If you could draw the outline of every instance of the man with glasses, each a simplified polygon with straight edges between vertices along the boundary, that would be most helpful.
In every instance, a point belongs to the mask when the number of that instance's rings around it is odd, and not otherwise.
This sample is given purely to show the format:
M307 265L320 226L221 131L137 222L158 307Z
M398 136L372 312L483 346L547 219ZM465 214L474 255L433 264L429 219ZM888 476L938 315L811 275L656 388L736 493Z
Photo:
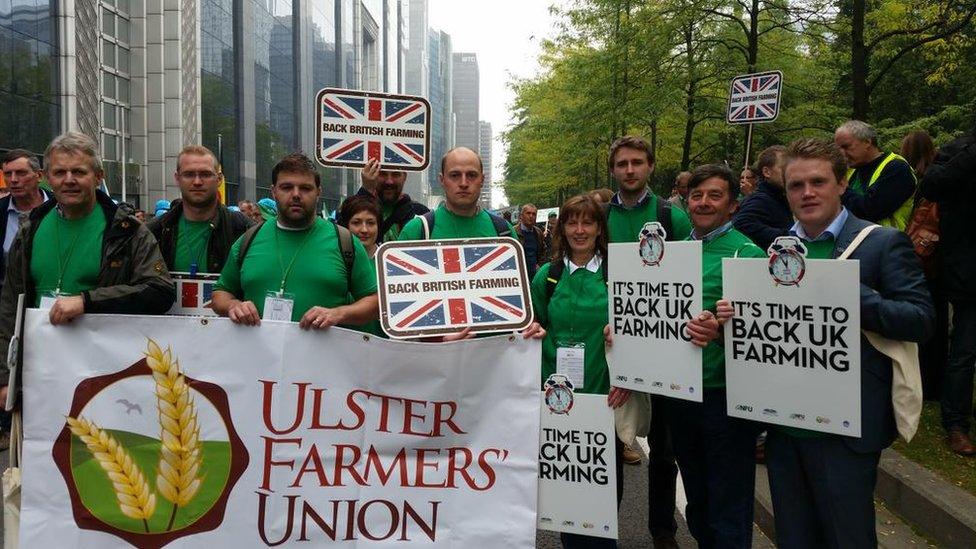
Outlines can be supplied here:
M173 272L204 273L220 273L233 243L253 224L243 213L230 211L220 203L218 196L219 180L216 157L209 149L198 145L188 145L182 149L177 159L177 167L174 178L181 191L181 199L174 200L168 212L151 220L147 225L157 240L168 268Z

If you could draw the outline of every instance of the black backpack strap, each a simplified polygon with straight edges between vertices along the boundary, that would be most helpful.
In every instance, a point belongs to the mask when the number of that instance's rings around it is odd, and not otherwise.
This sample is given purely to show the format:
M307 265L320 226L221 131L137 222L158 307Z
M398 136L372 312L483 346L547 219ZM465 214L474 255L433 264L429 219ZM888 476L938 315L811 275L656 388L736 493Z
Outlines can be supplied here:
M434 222L435 218L434 211L429 211L420 216L423 232L422 239L426 240L430 239L434 226Z
M238 268L240 268L257 233L263 225L265 223L256 223L248 228L244 233L242 237L241 245L238 250L237 257Z
M355 257L355 248L352 240L353 236L351 232L345 227L333 222L333 226L336 230L339 248L347 274L347 289L351 289L352 275Z
M667 236L667 240L676 240L673 231L673 226L671 212L671 202L664 200L660 197L656 197L657 206L656 211L657 220L665 231Z
M491 220L496 233L499 237L512 236L511 226L501 217L486 210L486 212L489 216Z
M563 260L552 260L549 264L549 268L546 281L546 292L547 300L551 300L557 285L563 273L565 265Z

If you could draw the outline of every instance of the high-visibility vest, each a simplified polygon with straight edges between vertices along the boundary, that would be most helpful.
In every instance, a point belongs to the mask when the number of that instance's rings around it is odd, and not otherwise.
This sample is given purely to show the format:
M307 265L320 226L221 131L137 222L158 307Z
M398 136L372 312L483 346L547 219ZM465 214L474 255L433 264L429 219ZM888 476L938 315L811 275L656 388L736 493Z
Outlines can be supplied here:
M914 191L913 194L889 217L879 221L879 225L895 228L902 231L905 230L910 219L914 203ZM908 163L903 157L895 153L889 153L885 159L880 163L874 171L866 187L872 186L878 180L884 169L890 162L896 159ZM847 174L848 183L851 179L855 172L855 169L848 169ZM914 173L914 170L910 168L915 185L917 186L917 179Z

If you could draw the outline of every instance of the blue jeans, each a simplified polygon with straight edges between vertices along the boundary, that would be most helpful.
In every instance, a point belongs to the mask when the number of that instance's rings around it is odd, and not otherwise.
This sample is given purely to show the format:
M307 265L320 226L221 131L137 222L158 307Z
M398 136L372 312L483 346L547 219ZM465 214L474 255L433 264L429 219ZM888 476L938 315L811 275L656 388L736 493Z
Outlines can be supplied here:
M761 426L755 422L727 416L725 389L705 389L702 403L674 399L669 402L669 417L673 447L681 473L687 499L686 516L689 529L700 548L752 548L755 472L755 441Z
M970 421L974 414L973 404L974 363L976 363L976 302L966 301L953 301L953 327L950 336L949 356L943 380L941 402L943 425L945 429L956 428L968 432L970 428Z

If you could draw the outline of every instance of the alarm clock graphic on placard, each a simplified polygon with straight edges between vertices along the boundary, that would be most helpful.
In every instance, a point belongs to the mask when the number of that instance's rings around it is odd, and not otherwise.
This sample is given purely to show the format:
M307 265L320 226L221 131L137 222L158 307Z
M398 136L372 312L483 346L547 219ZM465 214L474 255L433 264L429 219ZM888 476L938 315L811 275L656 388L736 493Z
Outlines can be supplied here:
M768 269L771 276L777 285L798 286L805 273L805 258L808 250L796 236L780 236L775 239L768 249L769 257Z
M556 414L568 414L573 407L574 393L574 386L567 376L555 373L549 376L545 383L545 402L551 413Z
M661 263L665 250L665 241L667 237L667 233L661 224L657 222L649 222L644 225L639 234L639 245L638 250L642 261L645 266L655 266Z

